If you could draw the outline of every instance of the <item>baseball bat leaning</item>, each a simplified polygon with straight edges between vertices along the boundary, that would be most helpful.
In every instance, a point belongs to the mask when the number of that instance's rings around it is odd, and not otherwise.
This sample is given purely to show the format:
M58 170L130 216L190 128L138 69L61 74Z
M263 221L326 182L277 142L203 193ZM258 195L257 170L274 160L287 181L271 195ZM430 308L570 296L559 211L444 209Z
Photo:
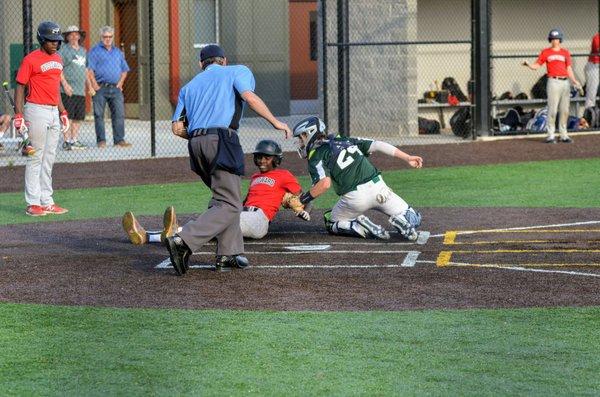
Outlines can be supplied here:
M20 146L27 149L26 154L31 155L35 153L35 151L31 145L29 140L27 127L25 125L24 128L20 133L23 139ZM13 98L10 94L8 87L9 84L8 81L3 81L3 87L4 93L10 104L13 110L13 114L16 114L16 106Z

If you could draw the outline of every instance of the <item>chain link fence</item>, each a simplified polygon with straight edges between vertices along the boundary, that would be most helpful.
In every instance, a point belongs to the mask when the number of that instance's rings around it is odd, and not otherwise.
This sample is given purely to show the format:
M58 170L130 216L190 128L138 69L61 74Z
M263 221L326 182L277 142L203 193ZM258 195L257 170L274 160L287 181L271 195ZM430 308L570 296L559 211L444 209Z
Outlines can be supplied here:
M483 0L455 0L444 2L427 0L105 0L24 0L20 2L0 1L0 12L5 18L0 30L0 79L7 81L11 96L15 86L15 75L30 37L33 50L37 47L36 28L41 21L50 20L59 24L63 31L74 25L86 33L81 45L88 51L86 63L89 68L89 50L103 45L101 27L114 27L112 43L124 57L129 69L122 86L124 109L124 138L131 146L114 146L121 136L115 136L109 106L100 117L105 123L107 147L99 147L93 100L88 87L84 93L85 113L76 138L85 148L59 144L57 162L74 162L161 157L187 156L186 142L171 135L170 122L179 88L200 72L198 58L201 47L210 43L218 43L225 49L229 63L249 65L256 77L256 91L277 116L292 126L307 115L316 114L326 119L331 131L382 139L395 144L409 144L455 142L472 136L472 125L463 120L465 128L453 132L451 118L473 112L472 89L483 78L474 74L473 22ZM564 45L572 52L574 73L583 84L586 80L584 71L592 35L598 30L598 0L577 0L577 6L555 0L534 0L518 3L508 0L487 0L491 34L489 84L490 125L492 134L523 133L523 118L519 127L508 128L498 122L509 109L520 106L524 114L546 106L543 98L531 98L531 88L543 72L533 72L519 65L524 60L532 61L547 43L546 37L550 28L559 27L565 32ZM249 152L262 137L276 137L285 150L293 150L293 142L284 140L264 121L247 110L239 131L244 149ZM25 164L18 148L20 138L10 127L0 140L0 166ZM583 98L572 99L572 114L578 118L583 114ZM11 107L4 96L0 112L11 114ZM113 85L116 81L99 77L96 81Z

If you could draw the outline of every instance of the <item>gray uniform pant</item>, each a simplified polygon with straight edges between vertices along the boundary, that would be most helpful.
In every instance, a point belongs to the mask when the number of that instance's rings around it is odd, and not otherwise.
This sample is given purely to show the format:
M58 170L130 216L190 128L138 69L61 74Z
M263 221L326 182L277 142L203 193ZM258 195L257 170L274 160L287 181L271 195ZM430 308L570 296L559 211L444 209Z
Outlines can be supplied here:
M557 113L559 118L559 132L562 138L567 138L567 123L569 115L570 101L570 83L568 79L562 80L552 78L548 78L547 87L547 100L548 108L547 133L549 138L555 138L556 121Z
M242 210L241 193L241 177L217 168L211 175L210 167L217 154L219 136L214 134L210 134L191 138L190 143L190 155L195 156L198 172L205 183L212 190L212 197L209 203L209 208L197 218L186 223L178 234L192 251L196 251L213 238L217 239L216 255L235 255L244 253L243 237L240 226L240 214Z
M28 205L45 205L54 204L52 196L53 192L52 183L52 170L55 159L60 133L60 125L58 108L55 106L26 103L24 109L24 118L29 124L29 137L32 145L35 149L35 154L27 157L25 171L25 200Z
M600 64L589 62L585 65L586 85L586 95L585 108L592 107L595 105L598 86L600 82L599 69Z

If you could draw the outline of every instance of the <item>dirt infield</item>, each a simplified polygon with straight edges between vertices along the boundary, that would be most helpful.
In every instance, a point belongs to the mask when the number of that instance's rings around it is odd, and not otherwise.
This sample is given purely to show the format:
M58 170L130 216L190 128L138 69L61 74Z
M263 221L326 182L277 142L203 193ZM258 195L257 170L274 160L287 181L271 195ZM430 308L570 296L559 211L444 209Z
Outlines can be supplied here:
M4 263L0 268L0 300L71 305L297 310L391 310L423 308L511 307L600 305L600 224L574 224L600 219L600 209L424 209L424 229L432 234L424 245L406 243L395 233L389 243L325 235L318 215L308 224L299 223L287 214L282 214L272 226L272 233L265 240L249 242L245 249L254 267L221 275L207 268L193 268L183 277L177 277L171 268L161 269L169 255L161 245L132 246L122 232L119 219L18 225L0 229L7 238L0 251ZM575 225L531 229L527 232L459 234L466 230L540 226L567 222ZM206 245L202 253L192 256L191 265L210 267L215 246ZM459 231L454 243L480 242L474 245L444 244L448 231ZM436 266L442 252L454 251L450 262L441 267ZM140 217L143 224L159 227L161 217ZM412 267L402 267L410 252L414 252ZM497 250L538 251L513 253L489 252ZM330 245L325 251L315 251L316 246ZM490 264L507 267L503 268L481 267ZM499 219L513 219L500 225ZM294 251L300 247L313 252ZM569 231L589 229L587 233ZM374 216L380 223L386 220Z
M193 267L185 277L177 277L168 266L168 254L161 245L132 246L121 229L120 219L108 219L1 226L3 242L0 248L0 300L7 301L75 305L131 307L159 307L300 310L393 310L425 308L568 306L600 305L600 222L600 209L446 208L421 208L424 218L422 230L430 232L418 244L405 242L395 233L388 242L337 237L325 234L318 211L310 223L303 223L286 213L280 213L272 225L270 235L262 241L247 241L246 252L253 266L247 270L221 274L210 270L215 245L209 244L190 260ZM418 147L413 151L423 154L428 164L444 165L492 163L522 160L514 153L531 153L530 159L552 159L569 152L569 158L598 156L600 137L580 137L571 145L547 145L527 140ZM125 167L119 162L120 174L113 184L140 183L173 181L172 167L153 167L160 163L186 165L186 159L135 161ZM68 188L71 180L79 181L76 187L104 185L103 174L115 166L103 164L93 178L83 178L87 164L57 166L55 188ZM161 225L161 216L139 218L150 229ZM290 169L304 169L294 160L286 164ZM377 160L378 165L385 169L397 164ZM144 178L138 179L141 171L133 164L144 163ZM375 213L372 218L385 225L386 219ZM192 215L178 215L182 223ZM9 187L5 182L4 191L21 190Z

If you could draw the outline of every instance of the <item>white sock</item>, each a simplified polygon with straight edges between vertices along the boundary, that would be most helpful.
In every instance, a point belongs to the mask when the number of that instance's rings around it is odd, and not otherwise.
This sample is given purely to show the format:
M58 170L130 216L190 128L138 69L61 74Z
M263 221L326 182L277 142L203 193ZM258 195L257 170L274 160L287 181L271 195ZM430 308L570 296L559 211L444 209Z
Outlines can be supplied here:
M161 238L161 233L159 232L148 232L147 236L148 238L148 242L151 243L160 243L161 241L160 236Z

